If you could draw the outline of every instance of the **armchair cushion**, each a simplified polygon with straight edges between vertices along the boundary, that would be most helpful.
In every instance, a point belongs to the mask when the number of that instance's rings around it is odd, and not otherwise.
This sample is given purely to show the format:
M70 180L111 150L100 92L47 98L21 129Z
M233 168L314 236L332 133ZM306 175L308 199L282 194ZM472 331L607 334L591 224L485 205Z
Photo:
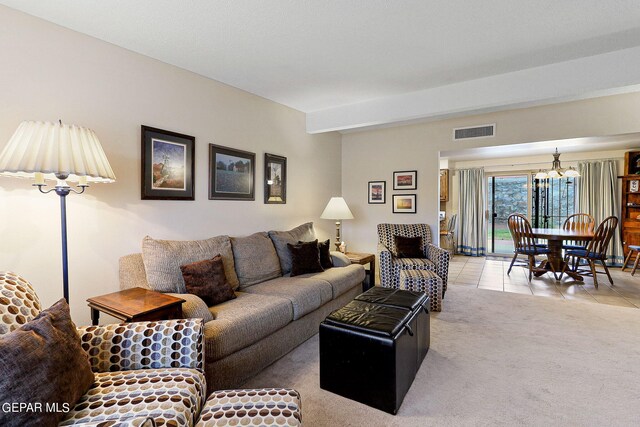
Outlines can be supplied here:
M35 292L28 281L16 274L11 272L0 271L0 336L4 335L18 328L33 319L40 313L41 307L40 302Z
M424 258L424 253L422 250L422 240L423 240L421 236L411 237L398 236L394 236L394 241L397 253L395 255L400 258Z
M82 347L89 356L89 361L94 372L109 372L142 369L173 368L182 367L203 370L203 327L201 319L179 319L154 322L140 322L94 326L79 328L82 343Z
M164 368L160 369L148 369L129 372L106 372L96 374L95 383L58 425L63 426L91 423L105 422L104 426L109 421L125 422L135 420L142 422L147 415L153 418L158 426L194 426L205 399L206 385L204 374L194 369L182 368ZM130 425L140 425L135 423Z
M34 319L11 333L0 338L0 404L18 402L42 405L43 411L32 411L0 412L0 425L7 426L42 425L56 425L62 418L65 413L44 410L46 404L57 404L60 409L73 406L89 388L95 380L85 353L80 346L80 339L70 316L69 308L65 300L61 299L51 307L43 311Z
M187 265L180 266L184 279L187 292L199 296L209 306L214 305L236 298L232 288L226 279L221 256L218 255L209 260L198 261Z

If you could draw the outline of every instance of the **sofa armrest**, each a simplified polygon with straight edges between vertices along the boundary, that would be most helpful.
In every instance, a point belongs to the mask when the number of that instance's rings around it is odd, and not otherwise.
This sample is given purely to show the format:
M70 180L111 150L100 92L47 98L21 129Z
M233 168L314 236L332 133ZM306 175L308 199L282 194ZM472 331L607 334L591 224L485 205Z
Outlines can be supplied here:
M330 253L334 267L343 267L347 266L351 264L350 260L342 253L338 251L331 251Z
M392 287L392 253L386 246L379 242L377 250L379 257L379 266L381 286L386 287Z
M154 322L140 322L82 327L77 329L81 338L82 347L88 355L89 361L94 372L125 371L140 369L169 368L176 367L193 368L203 372L204 366L203 323L201 319L178 319Z
M432 244L428 244L426 249L426 255L428 259L434 262L436 269L435 273L442 279L443 283L443 295L446 290L447 286L448 271L450 259L450 255L448 251Z
M182 305L182 317L186 319L193 318L202 319L205 323L214 319L212 314L209 310L209 308L205 302L201 298L196 295L186 293L184 294L172 293L167 294L179 298L186 300Z

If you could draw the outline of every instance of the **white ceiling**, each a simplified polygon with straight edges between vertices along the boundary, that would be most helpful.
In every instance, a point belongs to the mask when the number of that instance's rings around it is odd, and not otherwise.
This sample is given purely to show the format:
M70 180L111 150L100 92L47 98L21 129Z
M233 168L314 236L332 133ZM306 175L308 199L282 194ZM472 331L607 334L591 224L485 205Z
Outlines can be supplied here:
M640 30L640 2L636 0L501 0L481 1L459 0L229 0L225 1L125 0L0 0L2 4L225 83L308 113L308 131L313 132L352 128L477 111L516 104L537 103L589 96L588 90L606 91L640 84L640 74L634 68L616 66L608 53L629 49L622 58L632 57L640 59ZM597 82L580 80L574 89L540 95L537 87L529 87L521 94L516 90L512 99L498 99L480 102L465 98L470 91L479 97L478 88L505 85L502 81L485 84L487 78L512 76L524 86L531 77L522 70L536 70L539 85L567 72L567 68L548 68L553 64L571 64L574 69L584 69L585 63L571 62L585 58L613 68L600 70ZM430 111L419 105L446 98L448 94L460 99L460 105L430 105ZM392 113L394 103L417 104L415 109ZM475 89L469 82L477 82Z

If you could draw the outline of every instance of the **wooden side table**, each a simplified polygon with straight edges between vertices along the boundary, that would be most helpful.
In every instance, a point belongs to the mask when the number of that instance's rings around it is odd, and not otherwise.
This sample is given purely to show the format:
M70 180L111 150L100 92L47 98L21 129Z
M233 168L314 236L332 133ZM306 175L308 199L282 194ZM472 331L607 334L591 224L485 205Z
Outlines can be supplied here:
M137 287L87 299L88 305L91 310L92 325L98 325L99 319L99 313L102 312L121 320L125 322L148 321L182 318L182 303L186 301L180 298L147 289Z
M344 254L350 261L353 264L357 264L364 265L369 264L368 275L369 279L368 283L363 283L363 292L375 286L375 254L363 253L348 252Z

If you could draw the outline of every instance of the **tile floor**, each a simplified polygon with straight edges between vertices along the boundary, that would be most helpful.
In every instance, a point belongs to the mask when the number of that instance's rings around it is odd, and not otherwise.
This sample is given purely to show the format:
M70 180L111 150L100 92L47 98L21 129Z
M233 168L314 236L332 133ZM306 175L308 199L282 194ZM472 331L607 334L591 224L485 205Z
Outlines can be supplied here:
M640 308L640 271L633 278L628 267L623 273L620 268L609 268L615 285L611 286L605 274L598 274L599 287L595 290L592 277L586 277L584 283L576 281L566 276L559 282L554 279L551 273L538 278L534 277L530 284L527 279L528 270L520 266L514 266L509 276L507 272L511 259L496 257L487 258L483 257L470 257L457 255L452 258L449 269L449 285L472 286L482 289L486 289L540 296L576 301L599 303L634 308Z

